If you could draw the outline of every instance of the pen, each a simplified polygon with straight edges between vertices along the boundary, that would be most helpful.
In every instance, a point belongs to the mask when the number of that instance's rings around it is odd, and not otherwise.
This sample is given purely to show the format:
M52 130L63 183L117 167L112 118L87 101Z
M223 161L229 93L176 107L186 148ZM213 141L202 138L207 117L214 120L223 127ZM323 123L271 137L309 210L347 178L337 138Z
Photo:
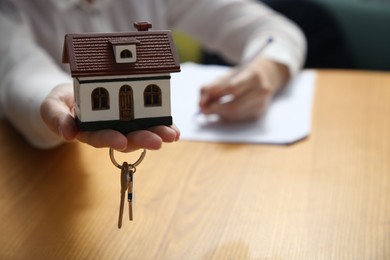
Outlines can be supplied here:
M268 37L266 41L260 49L248 60L243 63L244 64L239 65L239 67L241 67L248 64L252 61L260 54L266 49L266 47L270 45L273 41L273 39L271 35L270 37Z

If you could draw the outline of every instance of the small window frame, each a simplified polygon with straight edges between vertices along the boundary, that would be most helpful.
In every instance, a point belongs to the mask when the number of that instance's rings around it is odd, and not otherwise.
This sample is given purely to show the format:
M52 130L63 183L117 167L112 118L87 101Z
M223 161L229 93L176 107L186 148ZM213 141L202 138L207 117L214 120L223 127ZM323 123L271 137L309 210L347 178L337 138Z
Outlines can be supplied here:
M161 89L158 85L154 84L150 84L145 88L144 93L144 106L147 107L157 107L162 106L162 93Z
M96 87L91 93L91 107L92 111L107 110L111 109L110 108L110 96L108 90L102 87Z

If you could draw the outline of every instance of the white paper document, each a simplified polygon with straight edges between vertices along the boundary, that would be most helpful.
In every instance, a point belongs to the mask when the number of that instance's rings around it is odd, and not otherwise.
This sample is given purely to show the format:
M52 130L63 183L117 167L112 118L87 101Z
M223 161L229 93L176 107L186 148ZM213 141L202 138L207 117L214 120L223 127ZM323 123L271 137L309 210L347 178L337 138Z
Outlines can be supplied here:
M202 65L191 63L185 63L181 65L182 72L172 74L172 91L171 95L172 99L172 114L174 123L178 126L181 132L181 139L185 140L219 142L242 143L289 144L300 140L309 135L311 127L311 119L312 103L314 95L316 75L315 71L309 70L304 70L293 79L281 92L277 94L264 115L257 120L249 122L235 123L226 123L215 120L211 117L198 114L199 108L200 89L203 84L208 83L226 72L229 68L224 66L206 65Z

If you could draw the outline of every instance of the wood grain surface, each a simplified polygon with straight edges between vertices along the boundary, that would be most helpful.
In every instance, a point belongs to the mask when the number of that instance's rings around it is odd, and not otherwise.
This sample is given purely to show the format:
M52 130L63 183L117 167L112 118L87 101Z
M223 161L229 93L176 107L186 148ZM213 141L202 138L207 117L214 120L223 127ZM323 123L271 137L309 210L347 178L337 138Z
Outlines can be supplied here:
M120 171L110 162L108 149L97 149L75 142L47 151L38 150L29 146L4 119L0 122L0 259L390 259L390 73L328 70L319 72L313 110L312 132L308 138L289 146L208 143L183 141L173 144L166 144L160 151L149 151L135 174L135 197L134 222L127 221L128 213L125 209L122 229L118 230L117 225L120 194ZM118 161L135 161L140 153L135 152L130 154L115 154Z

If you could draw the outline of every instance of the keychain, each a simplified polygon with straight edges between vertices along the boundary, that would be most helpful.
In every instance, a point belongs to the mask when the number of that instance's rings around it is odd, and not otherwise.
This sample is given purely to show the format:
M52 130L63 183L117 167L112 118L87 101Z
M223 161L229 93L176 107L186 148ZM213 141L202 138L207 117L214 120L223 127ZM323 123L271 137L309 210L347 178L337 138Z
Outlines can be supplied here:
M129 220L132 221L133 219L133 201L134 197L133 190L134 174L136 171L136 167L141 163L144 158L146 154L146 150L144 149L141 155L137 161L133 164L129 164L125 161L121 165L115 160L114 155L114 151L111 147L109 150L110 159L115 166L121 170L120 178L121 190L119 213L118 224L118 228L120 229L122 225L123 215L125 200L126 191L127 191L129 207Z

